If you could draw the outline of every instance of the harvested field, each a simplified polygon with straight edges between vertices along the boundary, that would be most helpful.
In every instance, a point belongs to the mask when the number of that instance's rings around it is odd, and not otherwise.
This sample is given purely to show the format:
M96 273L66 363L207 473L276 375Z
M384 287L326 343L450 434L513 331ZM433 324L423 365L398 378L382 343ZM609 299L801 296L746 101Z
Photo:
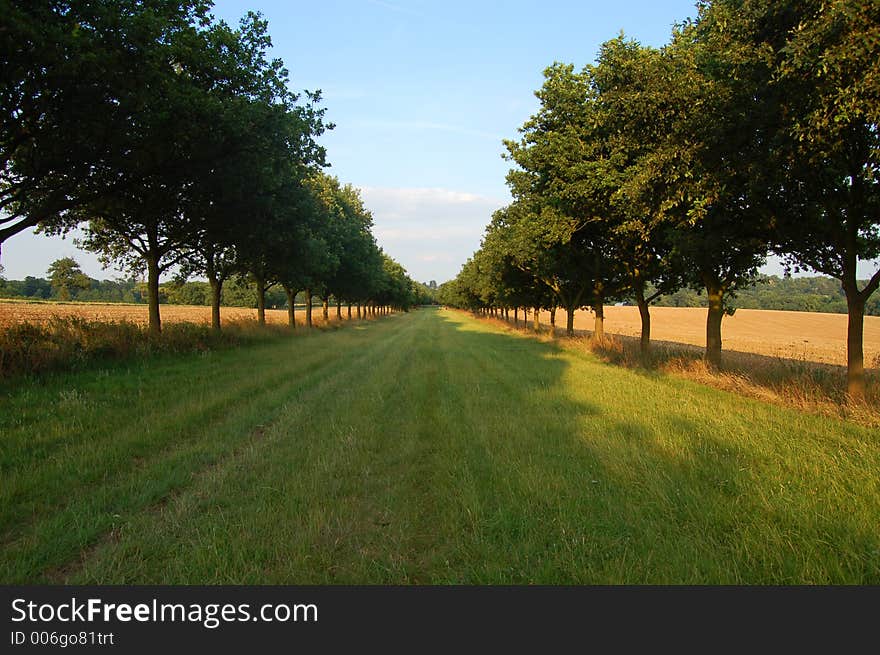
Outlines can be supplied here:
M148 324L148 307L144 304L31 302L9 301L0 301L0 328L11 324L24 322L43 323L54 317L66 318L71 317L111 322L127 321L142 324ZM209 324L211 320L211 308L206 306L160 305L161 320L166 323L187 322ZM257 310L243 307L222 307L221 312L221 321L257 320ZM266 323L287 324L288 316L286 309L266 309ZM305 322L305 308L297 306L296 311L297 325ZM313 310L313 321L321 322L321 309L316 306ZM330 313L331 321L335 316L335 306Z
M773 357L845 366L847 315L840 314L740 309L732 316L726 316L721 324L724 350L752 353ZM706 310L702 308L651 307L652 339L701 346L705 345ZM611 306L605 308L605 329L608 333L639 337L641 327L638 308L634 306ZM864 332L865 363L867 367L880 368L880 317L865 317ZM594 318L592 311L577 311L574 324L576 330L592 331ZM566 311L559 309L556 318L557 327L565 329ZM545 326L549 321L549 314L543 311L541 319Z

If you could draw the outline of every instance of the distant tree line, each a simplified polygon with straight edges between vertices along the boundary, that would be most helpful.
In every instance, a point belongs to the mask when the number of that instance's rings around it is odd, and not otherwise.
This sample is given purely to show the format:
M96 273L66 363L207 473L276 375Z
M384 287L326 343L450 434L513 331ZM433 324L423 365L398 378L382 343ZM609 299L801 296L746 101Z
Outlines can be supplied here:
M479 249L441 293L444 303L496 314L523 307L568 310L570 334L574 309L589 307L595 314L594 338L603 339L604 304L614 299L630 299L640 308L643 352L650 348L650 305L685 288L702 289L707 305L706 360L713 365L721 363L721 323L736 296L745 299L769 253L780 255L791 269L811 269L838 280L848 313L848 394L854 399L864 398L863 316L880 282L880 269L863 282L856 279L860 263L880 257L880 75L880 4L872 0L808 0L777 2L762 0L708 0L698 3L698 18L675 27L667 46L648 48L622 35L603 44L595 64L579 69L557 63L545 70L539 110L520 129L521 138L504 142L513 167L506 178L514 201L494 214Z
M209 284L213 328L220 330L220 308L233 280L246 278L255 290L259 321L264 323L268 292L283 290L294 327L294 298L302 293L307 300L306 323L311 324L311 298L321 299L325 318L332 298L341 317L342 305L369 313L408 308L417 301L414 285L401 266L379 250L372 233L372 219L357 190L324 173L325 151L315 140L327 129L319 92L291 93L288 72L281 61L267 57L271 43L267 23L258 13L248 13L236 28L214 18L205 0L134 0L43 2L10 0L0 3L4 29L0 29L0 242L32 227L48 234L61 234L85 225L85 237L78 243L102 259L146 277L145 289L151 333L160 333L161 276L177 271L179 278L199 277ZM62 294L86 297L100 285L83 284L65 287Z
M795 277L763 276L758 278L753 286L740 289L730 301L731 308L814 312L847 314L846 296L838 280L827 277ZM692 307L707 307L708 303L705 294L698 290L683 288L673 293L660 296L653 304L657 306ZM865 308L865 315L880 316L880 295L875 294L868 299ZM859 283L866 284L867 280Z

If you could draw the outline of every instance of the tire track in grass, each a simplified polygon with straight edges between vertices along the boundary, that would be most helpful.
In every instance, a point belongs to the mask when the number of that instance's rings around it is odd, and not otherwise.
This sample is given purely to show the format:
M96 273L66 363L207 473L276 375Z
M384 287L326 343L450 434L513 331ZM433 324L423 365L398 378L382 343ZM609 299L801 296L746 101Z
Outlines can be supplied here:
M33 580L37 572L63 565L64 558L93 542L106 532L115 530L133 506L135 510L156 503L173 490L188 485L193 477L193 468L211 467L228 447L232 447L257 424L265 425L268 412L276 415L283 409L286 400L336 374L334 367L346 353L354 351L356 359L366 355L357 354L360 339L354 334L341 353L333 348L340 341L315 343L317 347L324 346L326 355L318 369L308 370L301 376L290 376L290 371L281 372L256 386L264 391L235 405L234 411L191 437L183 448L166 448L159 457L138 464L133 477L114 476L115 483L73 495L61 509L45 519L38 517L14 540L4 545L0 580ZM238 431L220 430L223 425L241 426ZM50 553L38 547L42 544L52 544L54 552ZM217 435L218 430L226 437L222 439L204 439ZM286 378L286 384L277 383Z
M122 478L138 468L144 468L179 447L183 441L203 437L225 420L221 410L248 397L258 398L260 390L282 383L291 373L286 370L276 370L272 376L258 379L247 386L234 388L218 395L204 396L198 405L181 404L163 413L158 421L152 421L146 429L126 416L129 428L118 434L112 429L104 429L102 438L73 446L74 453L63 452L47 462L39 475L31 467L6 475L0 515L0 525L4 526L0 544L5 544L28 525L22 518L43 512L61 509L70 502L70 489L75 485L80 492L88 492L93 486ZM332 363L336 357L323 351L314 364L320 370ZM50 478L58 490L54 494L46 494L46 478ZM107 463L113 464L109 471L98 466ZM110 441L109 449L100 447Z
M85 551L75 560L49 571L46 576L49 580L79 583L83 581L106 583L129 582L131 577L116 578L130 559L144 556L143 535L148 534L162 534L159 544L162 549L171 545L172 551L166 554L170 562L180 555L178 551L189 552L188 548L180 548L181 542L191 537L198 524L212 512L192 507L207 499L222 499L223 493L217 489L231 479L262 468L267 462L277 460L270 453L282 443L290 441L290 433L286 428L291 425L301 426L314 419L314 407L329 399L338 398L350 382L351 373L360 370L376 370L393 355L400 352L399 343L401 336L411 325L402 321L389 329L376 335L352 358L339 362L343 365L331 374L320 376L282 407L272 421L263 425L260 438L252 438L227 456L193 475L193 482L160 502L140 509L120 527L121 538L106 536Z

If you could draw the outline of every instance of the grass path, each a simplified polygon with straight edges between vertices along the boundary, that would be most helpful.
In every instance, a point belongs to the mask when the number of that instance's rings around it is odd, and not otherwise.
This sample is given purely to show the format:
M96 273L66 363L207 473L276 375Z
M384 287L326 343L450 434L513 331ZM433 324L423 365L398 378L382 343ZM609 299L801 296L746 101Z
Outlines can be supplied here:
M590 355L504 332L459 313L425 310L327 333L283 339L241 349L145 362L58 376L7 391L0 400L0 582L133 583L880 583L880 439L867 429L754 401L677 379L610 367Z

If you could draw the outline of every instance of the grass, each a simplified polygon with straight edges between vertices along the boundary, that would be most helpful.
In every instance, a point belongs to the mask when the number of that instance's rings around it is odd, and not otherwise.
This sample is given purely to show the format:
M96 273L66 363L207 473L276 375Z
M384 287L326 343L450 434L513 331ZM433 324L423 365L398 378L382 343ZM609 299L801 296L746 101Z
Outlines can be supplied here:
M7 583L232 583L879 583L880 577L880 442L875 431L839 419L807 414L663 374L610 366L593 354L512 333L458 313L425 310L332 332L259 343L236 349L135 361L22 383L0 399L0 581Z

